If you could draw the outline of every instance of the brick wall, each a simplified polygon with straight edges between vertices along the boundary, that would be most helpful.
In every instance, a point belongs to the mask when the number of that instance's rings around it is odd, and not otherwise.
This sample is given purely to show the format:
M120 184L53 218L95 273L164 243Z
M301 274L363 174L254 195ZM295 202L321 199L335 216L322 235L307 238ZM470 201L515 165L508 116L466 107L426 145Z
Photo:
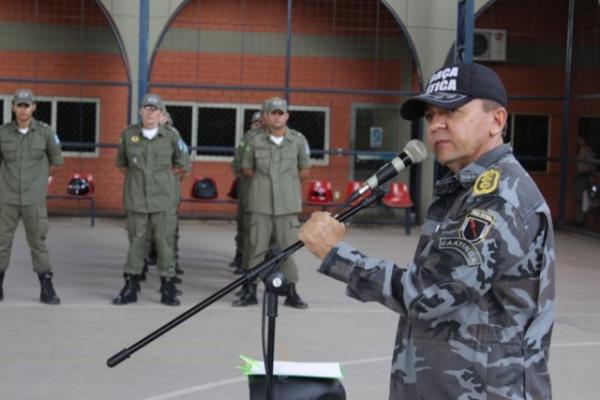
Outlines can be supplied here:
M159 49L155 55L151 73L151 83L202 84L215 84L244 87L251 86L283 87L285 76L285 60L279 36L271 36L274 42L269 54L215 52L180 51L164 48ZM292 56L290 71L290 86L306 88L397 90L411 87L416 81L416 73L408 84L402 81L402 73L407 64L412 67L412 60L400 59L397 53L391 58L380 53L369 58ZM333 2L294 2L292 47L296 44L294 35L308 34L326 41L334 36L402 38L402 33L392 15L376 1L337 1L334 24ZM286 3L258 0L244 2L245 7L238 7L224 1L204 0L189 2L173 22L171 29L192 29L198 32L196 47L201 49L203 34L223 31L266 32L276 34L286 34ZM351 109L353 104L399 104L398 97L390 97L310 92L295 92L291 90L290 103L294 105L328 107L330 111L330 137L329 148L350 148ZM268 96L283 95L282 91L227 90L175 89L161 87L156 89L164 98L173 101L187 101L244 104L261 104ZM334 189L343 193L348 179L350 158L331 156L327 166L312 167L311 178L332 180ZM224 198L233 177L227 162L195 162L193 175L209 175L217 181L220 197ZM184 203L182 207L183 212L227 211L228 206ZM185 197L189 195L192 179L187 179L182 188ZM398 48L398 54L404 54L406 48ZM376 16L381 16L377 23ZM226 50L227 44L221 46Z
M506 0L494 2L475 22L477 28L507 29L507 62L488 63L502 78L510 96L529 96L546 97L529 100L512 98L509 102L509 113L547 114L550 118L549 157L560 158L562 147L561 143L564 107L563 101L565 80L565 49L567 30L568 0L531 0L526 2ZM600 53L598 46L598 19L600 12L596 1L585 0L578 2L575 17L574 35L572 95L600 93L600 81L597 61L595 65L587 63L586 51L592 58ZM548 173L531 173L547 200L554 216L558 216L560 191L560 162L551 161ZM568 155L570 160L576 157L577 124L579 116L600 115L600 100L580 102L572 101L570 106ZM571 161L568 168L569 174L567 192L567 217L570 221L575 215L575 207L573 182L575 173L575 163ZM526 57L527 53L535 54L535 57ZM554 100L549 97L559 98Z
M30 87L38 97L94 98L99 100L99 141L105 144L118 144L120 131L126 126L129 104L126 70L120 54L114 51L118 47L115 39L113 44L94 45L82 44L91 51L81 51L81 39L78 35L71 43L53 43L44 37L40 37L35 51L24 51L10 47L0 49L0 56L5 61L0 64L0 77L13 78L19 82L0 82L0 93L9 96L19 87ZM0 11L0 21L14 23L15 28L25 32L43 31L47 28L50 33L62 32L78 32L78 27L109 27L108 21L94 0L67 0L55 1L15 0L4 1ZM122 212L121 197L123 179L115 166L116 149L100 148L98 157L78 157L66 156L63 170L56 176L52 185L52 192L57 195L65 194L69 177L76 172L93 173L95 180L99 212ZM49 205L51 211L76 212L88 206L87 202L78 203L70 201L54 200ZM76 83L80 81L110 81L122 83L117 85L86 83ZM66 51L56 51L57 46L66 47ZM103 53L97 48L107 48Z

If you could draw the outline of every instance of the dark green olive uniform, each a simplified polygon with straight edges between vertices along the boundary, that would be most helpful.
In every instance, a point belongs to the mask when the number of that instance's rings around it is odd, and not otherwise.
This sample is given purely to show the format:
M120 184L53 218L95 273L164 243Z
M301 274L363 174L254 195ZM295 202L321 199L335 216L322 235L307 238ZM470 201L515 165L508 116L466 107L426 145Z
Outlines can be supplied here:
M236 249L242 253L241 267L249 268L251 258L250 225L251 214L249 208L249 192L251 179L243 174L242 169L242 163L246 147L256 134L263 131L261 127L246 132L235 150L234 158L232 162L232 167L234 174L238 180L238 186L237 190L238 198L238 206L236 218L237 232L235 239L236 241Z
M246 145L242 163L242 167L254 171L249 190L249 209L251 213L250 232L252 255L250 266L252 267L261 262L272 241L276 243L283 249L287 247L296 241L299 224L297 216L302 210L302 201L299 171L310 167L310 150L306 138L299 132L286 128L284 139L281 144L277 145L270 139L270 133L264 130L256 134ZM297 268L291 256L282 265L281 269L290 283L298 282Z
M0 127L0 274L8 268L14 235L19 219L22 218L31 255L34 271L38 273L44 273L52 270L45 241L48 228L46 202L49 170L49 166L60 166L63 162L59 138L47 124L32 119L28 132L22 135L15 121Z
M177 209L179 201L179 179L172 171L173 167L184 168L187 172L191 168L186 145L175 131L161 126L154 138L150 140L143 136L140 125L132 125L122 132L117 157L117 166L127 168L124 187L124 206L127 212L127 229L130 243L124 273L139 275L143 270L147 237L150 228L156 241L158 256L157 267L161 277L175 277L175 266L174 241L177 218Z
M144 254L147 260L151 258L150 256L151 252L154 253L153 258L156 254L156 243L155 243L149 225L148 227L149 229L146 242L146 246ZM173 239L173 246L176 262L176 266L178 257L177 253L178 249L179 229L178 219L177 217L175 232ZM175 181L176 186L175 189L175 193L177 196L177 208L181 202L181 183L180 185L181 178L179 175ZM188 145L185 145L185 150L182 156L185 157L184 165L190 165L190 169L191 168ZM181 138L180 132L176 128L172 126L164 126L165 129L169 129L173 131L178 136L178 142ZM186 143L182 141L182 143Z

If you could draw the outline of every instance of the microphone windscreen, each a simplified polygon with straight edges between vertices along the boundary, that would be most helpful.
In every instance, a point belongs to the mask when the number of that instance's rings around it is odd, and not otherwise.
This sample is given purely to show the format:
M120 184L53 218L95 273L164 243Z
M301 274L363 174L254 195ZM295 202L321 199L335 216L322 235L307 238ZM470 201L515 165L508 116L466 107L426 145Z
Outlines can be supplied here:
M418 163L423 161L427 156L427 149L424 143L419 140L413 139L408 142L405 146L403 151L406 153L413 163Z

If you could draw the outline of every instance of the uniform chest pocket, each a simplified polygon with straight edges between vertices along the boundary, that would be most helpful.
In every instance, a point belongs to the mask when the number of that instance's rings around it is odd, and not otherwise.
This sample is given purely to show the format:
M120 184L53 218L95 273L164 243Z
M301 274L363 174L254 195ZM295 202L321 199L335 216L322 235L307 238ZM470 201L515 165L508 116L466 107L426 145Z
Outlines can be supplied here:
M285 149L280 156L282 157L281 164L281 169L282 173L284 172L297 171L298 167L298 157L296 152L292 149Z
M0 148L2 152L2 156L7 160L14 160L17 158L16 155L16 150L17 148L15 144L10 142L1 142L0 144Z
M269 149L262 149L258 148L260 149L256 149L255 153L256 157L256 168L260 170L267 171L268 171L270 165L270 161L271 157Z
M131 166L136 167L140 167L140 169L143 165L143 150L141 146L129 146L127 149L127 153L128 165Z
M171 149L162 149L155 152L155 166L159 169L164 169L170 167L172 164L172 153Z
M34 160L39 160L41 159L45 156L46 152L46 147L35 144L32 144L29 150L30 158Z
M297 153L293 150L295 149L284 149L282 153L282 159L287 160L294 160L298 158Z

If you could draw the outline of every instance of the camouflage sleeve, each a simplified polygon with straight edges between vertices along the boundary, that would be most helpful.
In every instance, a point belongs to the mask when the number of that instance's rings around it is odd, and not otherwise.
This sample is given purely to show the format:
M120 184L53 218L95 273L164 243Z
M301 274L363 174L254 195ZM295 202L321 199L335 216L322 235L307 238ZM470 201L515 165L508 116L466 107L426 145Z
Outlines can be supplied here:
M49 164L53 166L58 166L63 164L63 160L60 141L58 135L50 130L49 129L47 133L46 144L46 150L48 158Z
M376 301L395 311L412 318L433 319L452 312L468 304L477 302L496 285L499 279L524 285L519 296L525 298L525 292L532 296L530 282L539 278L539 271L534 271L536 262L526 258L539 256L543 250L542 215L533 213L525 220L517 208L499 197L478 198L471 208L454 220L450 220L432 236L419 255L404 269L399 268L392 262L368 257L345 243L340 243L328 254L320 268L320 272L346 282L348 295L362 301Z
M255 135L252 140L244 141L244 146L242 150L241 164L241 168L253 170L255 169L254 148L254 140L256 137Z
M121 135L119 143L117 152L116 165L118 167L127 167L128 163L127 160L126 151L125 134L124 131Z

